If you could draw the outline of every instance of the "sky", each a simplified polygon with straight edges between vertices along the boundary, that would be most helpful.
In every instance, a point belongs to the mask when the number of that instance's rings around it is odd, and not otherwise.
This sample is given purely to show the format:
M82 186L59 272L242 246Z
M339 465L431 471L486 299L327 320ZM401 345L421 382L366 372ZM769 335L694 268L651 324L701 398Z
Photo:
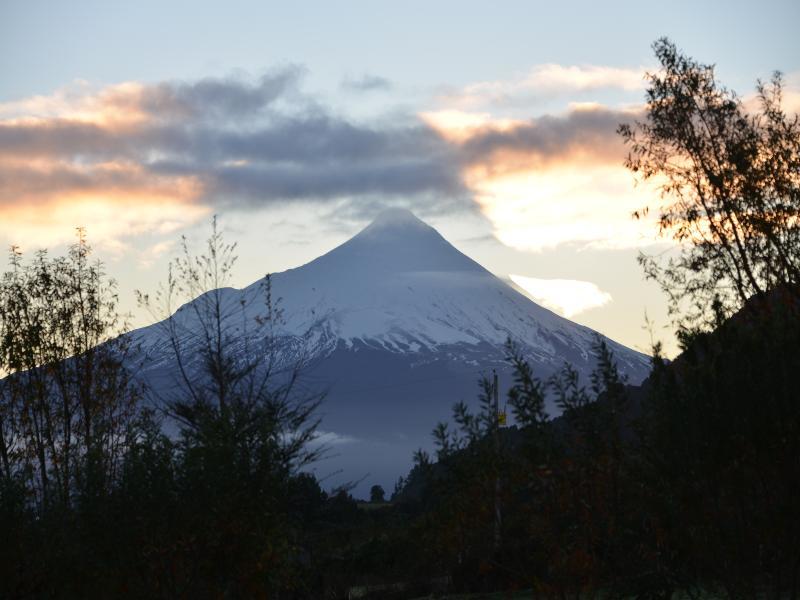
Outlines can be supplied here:
M789 102L797 106L800 89L800 4L794 0L756 2L401 2L153 2L0 0L0 245L61 252L73 238L75 226L85 226L96 253L119 283L120 302L136 326L149 322L134 302L134 290L152 291L164 277L182 235L197 244L208 234L211 215L218 214L224 233L238 244L237 284L303 264L348 239L386 207L405 206L439 230L455 246L544 305L632 347L647 351L654 340L664 341L669 355L676 351L665 299L655 283L645 281L636 260L637 253L664 254L674 250L669 240L657 238L653 220L633 220L632 211L659 202L655 188L639 184L623 166L625 149L614 130L642 115L646 71L656 69L651 42L666 35L691 57L716 65L718 79L745 98L776 69L786 73Z

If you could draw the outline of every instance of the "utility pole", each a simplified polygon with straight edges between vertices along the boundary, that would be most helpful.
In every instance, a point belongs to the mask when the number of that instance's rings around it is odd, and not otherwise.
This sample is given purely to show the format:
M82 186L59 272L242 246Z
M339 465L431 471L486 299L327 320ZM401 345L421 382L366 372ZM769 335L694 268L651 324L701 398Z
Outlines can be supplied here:
M494 511L494 551L499 550L501 543L501 531L502 519L500 497L500 430L499 394L498 377L495 369L493 372L493 383L492 388L494 421L493 434L494 455L493 460L495 472Z

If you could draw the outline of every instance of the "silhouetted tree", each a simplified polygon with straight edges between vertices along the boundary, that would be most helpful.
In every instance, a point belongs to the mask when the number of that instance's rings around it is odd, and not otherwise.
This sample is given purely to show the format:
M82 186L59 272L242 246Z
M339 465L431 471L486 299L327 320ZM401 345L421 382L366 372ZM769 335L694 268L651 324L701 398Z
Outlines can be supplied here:
M382 486L378 485L373 485L370 489L370 502L375 503L380 503L385 502L385 492Z
M653 45L662 70L648 74L646 119L633 125L620 125L619 132L631 150L625 165L642 178L658 180L665 203L659 207L659 228L662 235L669 236L682 245L678 256L664 264L644 255L639 257L647 275L660 283L684 329L713 326L742 306L750 297L788 284L793 292L800 283L800 120L782 112L782 76L776 72L769 84L757 83L759 110L753 111L734 93L717 82L713 66L701 64L681 53L672 42L663 37Z
M91 249L82 230L78 229L78 239L65 256L51 258L42 250L27 264L17 248L11 247L10 268L0 279L0 372L4 377L0 382L0 519L5 541L0 550L0 596L84 595L86 588L79 583L91 580L100 553L90 547L108 534L110 501L123 476L125 457L130 448L129 433L137 418L140 389L133 382L126 360L130 358L128 339L116 337L125 329L118 311L115 283L106 277L102 263L90 261Z
M295 387L301 365L283 363L273 325L280 317L272 300L269 276L264 279L259 290L233 290L227 287L235 261L235 244L226 244L214 220L204 253L195 256L184 237L181 256L170 264L168 280L152 302L146 294L139 294L140 303L155 313L164 312L160 327L168 343L178 374L174 387L153 391L154 402L181 426L177 445L176 486L182 505L182 568L179 573L187 590L206 593L213 590L228 594L277 593L298 583L295 570L299 568L293 548L296 533L288 516L293 477L300 468L319 457L321 449L313 444L317 422L314 414L322 397ZM189 302L175 311L175 303L184 300ZM258 336L253 336L252 328L258 328Z
M515 425L502 428L494 398L494 382L483 379L478 411L472 411L462 402L453 407L454 429L448 423L439 423L433 432L437 462L418 461L405 483L405 494L423 489L423 512L417 524L422 546L431 553L431 561L452 575L456 588L475 591L529 586L548 596L578 597L585 592L590 596L601 590L616 594L662 592L649 578L645 584L638 577L649 568L637 554L642 508L634 504L636 483L631 468L632 417L624 381L607 344L599 337L594 347L597 361L588 390L580 381L575 370L568 366L547 380L536 379L532 368L515 345L508 343L509 359L515 377L507 396L515 417ZM546 394L552 393L564 411L564 416L552 422L544 410ZM496 519L498 505L501 509L501 520Z
M106 494L117 478L124 449L125 432L135 413L139 395L124 364L130 348L127 340L116 337L124 330L117 308L115 282L106 278L102 263L90 263L91 250L83 230L78 230L78 240L64 257L50 258L43 250L27 265L17 247L10 250L11 269L0 279L0 371L5 377L0 383L0 472L4 481L21 480L39 512L58 506L69 509L77 499Z
M631 149L626 165L643 178L660 179L665 205L660 207L659 230L682 244L677 257L662 265L647 256L639 258L647 275L661 283L679 323L683 353L670 364L654 348L654 370L648 383L637 451L638 507L642 515L638 541L652 576L667 590L723 594L729 597L795 597L800 589L800 558L795 541L800 533L799 513L791 508L800 492L800 408L797 383L800 311L800 119L786 115L781 109L782 79L777 72L769 84L758 83L758 108L751 108L716 81L713 68L685 56L669 40L661 39L653 46L663 69L648 76L646 121L618 129Z

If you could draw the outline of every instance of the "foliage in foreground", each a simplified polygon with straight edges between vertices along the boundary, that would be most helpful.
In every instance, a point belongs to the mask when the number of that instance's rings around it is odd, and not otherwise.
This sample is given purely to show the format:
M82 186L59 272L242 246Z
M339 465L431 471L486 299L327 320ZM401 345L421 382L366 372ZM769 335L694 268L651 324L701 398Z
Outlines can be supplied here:
M590 390L580 387L569 368L547 383L530 379L530 371L517 366L517 382L508 395L513 407L538 405L546 385L557 393L565 413L553 421L519 418L519 427L498 428L491 404L484 403L478 415L456 406L453 418L462 436L453 436L443 424L433 432L439 449L436 463L421 455L398 499L417 504L420 514L416 525L430 563L452 576L454 588L464 591L531 589L544 596L670 597L679 594L731 597L790 597L800 591L800 513L795 509L800 486L800 393L793 373L800 372L800 306L790 294L775 294L765 301L755 299L715 332L696 337L685 352L671 364L655 356L653 374L642 388L625 386L617 374L612 358L602 343L598 348L598 367Z
M750 298L782 287L790 292L800 287L800 115L788 115L782 107L783 79L777 72L769 83L757 82L757 106L747 106L743 100L716 80L713 66L700 63L682 53L665 37L653 45L662 69L648 75L646 119L632 125L623 123L618 130L631 151L625 164L642 179L658 181L664 202L657 208L659 232L680 244L679 254L665 263L644 255L639 257L647 275L659 282L684 330L711 329L745 305ZM645 206L636 216L644 216L650 208Z

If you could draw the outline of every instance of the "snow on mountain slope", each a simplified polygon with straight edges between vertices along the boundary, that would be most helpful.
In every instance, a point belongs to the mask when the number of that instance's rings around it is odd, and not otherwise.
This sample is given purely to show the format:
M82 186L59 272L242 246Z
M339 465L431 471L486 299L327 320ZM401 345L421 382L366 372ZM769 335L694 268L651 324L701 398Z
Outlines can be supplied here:
M285 319L283 334L305 338L314 355L326 355L342 344L349 349L358 343L399 353L454 352L454 347L473 346L483 343L501 347L509 337L524 347L532 360L559 366L567 359L579 359L580 364L591 360L591 347L596 333L567 320L536 304L450 245L440 234L406 210L391 210L380 215L373 223L347 242L304 266L272 276L273 295L280 297ZM647 357L612 342L621 367L636 384L645 377L648 368ZM244 293L259 294L256 283Z
M568 362L574 366L586 383L595 363L592 350L597 334L534 303L452 246L440 234L407 211L395 210L385 212L353 238L310 263L271 276L271 295L281 301L282 319L273 331L285 360L290 363L303 357L308 385L327 389L322 426L335 449L335 458L317 466L321 476L341 470L342 474L329 480L332 485L370 475L355 491L365 493L373 482L390 489L397 477L407 472L414 449L430 446L430 431L438 420L448 419L454 401L475 401L478 376L495 368L504 387L512 378L505 360L504 342L510 337L530 360L537 375L544 379ZM256 326L256 316L263 313L263 285L259 281L241 290L227 288L218 291L230 313L229 321L239 353L263 352L268 328ZM161 326L157 324L132 333L151 357L140 374L165 385L177 370ZM631 383L640 383L649 373L649 359L640 353L608 340L620 367ZM174 314L188 345L199 329L193 301Z

